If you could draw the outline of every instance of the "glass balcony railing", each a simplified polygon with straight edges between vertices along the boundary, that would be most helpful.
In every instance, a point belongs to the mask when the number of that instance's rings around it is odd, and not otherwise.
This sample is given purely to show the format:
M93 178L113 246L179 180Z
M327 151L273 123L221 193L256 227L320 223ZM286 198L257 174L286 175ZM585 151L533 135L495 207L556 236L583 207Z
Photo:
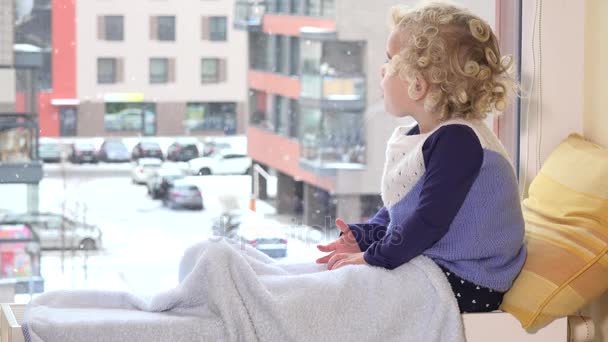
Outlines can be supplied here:
M305 137L301 142L301 162L304 162L310 166L317 168L336 169L348 169L361 168L365 163L365 145L360 141L350 141L346 140L340 141L332 141L328 139L316 139L316 137Z
M300 117L300 164L311 169L316 172L320 170L341 169L359 169L365 166L366 161L365 140L362 128L363 112L323 111L317 108L301 108Z
M301 76L301 97L311 99L334 101L357 101L365 98L365 78L360 76L350 77L325 76L305 74Z
M235 3L235 13L234 24L235 28L254 31L260 30L262 26L263 17L267 9L267 1L255 1L257 0L244 1L240 0Z

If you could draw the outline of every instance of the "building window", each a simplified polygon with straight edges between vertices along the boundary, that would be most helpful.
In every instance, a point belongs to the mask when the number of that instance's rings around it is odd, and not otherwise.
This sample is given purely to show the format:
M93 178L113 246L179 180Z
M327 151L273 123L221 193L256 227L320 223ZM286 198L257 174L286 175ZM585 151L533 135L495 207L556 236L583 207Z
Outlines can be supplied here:
M209 40L214 41L227 41L227 17L209 17Z
M283 13L288 14L289 12L289 0L275 0L275 13L279 13L279 14Z
M97 63L97 78L98 84L111 84L118 83L122 81L122 60L115 58L98 58Z
M290 61L290 75L300 75L300 41L298 37L289 37Z
M274 39L275 66L273 71L279 73L287 74L287 69L288 65L285 60L286 58L287 46L286 42L288 37L280 35L276 35Z
M155 104L147 103L106 103L105 108L104 125L106 131L119 131L142 132L144 125L144 118L156 118L156 111Z
M288 0L290 1L291 9L290 13L294 15L298 15L302 13L302 0Z
M186 122L186 126L189 131L221 131L227 134L236 134L236 103L187 103Z
M150 18L150 33L151 39L155 40L164 41L175 41L176 33L175 26L176 20L175 16L156 16Z
M289 137L298 139L299 134L299 100L290 99L289 102Z
M302 108L300 112L300 133L301 155L303 159L320 163L342 163L365 164L365 141L362 128L363 124L362 120L363 114L360 112L352 112L322 111L316 108Z
M115 15L110 15L106 16L98 16L98 39L102 40L111 41L124 41L124 17Z
M149 80L151 84L156 84L169 83L174 81L174 64L175 66L174 59L164 58L151 58L149 65Z
M305 9L305 13L307 16L318 17L327 17L331 18L335 16L335 0L306 0Z
M267 109L267 101L268 97L267 93L252 89L250 89L249 94L249 106L251 113L249 123L254 126L270 131L274 131L274 126L273 121L269 119L269 115Z
M201 58L201 83L217 83L226 81L226 75L225 60L217 58Z
M269 37L268 35L262 32L249 32L249 63L250 69L259 70L267 70L268 66L268 59L267 57Z
M23 118L15 118L7 116L0 124L0 146L2 146L2 150L0 154L0 163L20 163L29 162L35 159L36 153L34 146L35 146L36 136L36 129L26 127L25 122L19 123ZM6 126L2 127L4 123Z

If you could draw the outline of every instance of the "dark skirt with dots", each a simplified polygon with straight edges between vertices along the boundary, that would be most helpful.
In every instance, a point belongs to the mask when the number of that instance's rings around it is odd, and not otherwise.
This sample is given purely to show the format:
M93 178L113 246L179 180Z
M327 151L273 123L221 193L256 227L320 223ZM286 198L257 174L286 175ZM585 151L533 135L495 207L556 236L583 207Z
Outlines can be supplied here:
M503 299L504 293L480 286L462 279L448 269L440 266L447 278L450 284L458 303L461 314L462 313L489 312L497 310L501 304Z

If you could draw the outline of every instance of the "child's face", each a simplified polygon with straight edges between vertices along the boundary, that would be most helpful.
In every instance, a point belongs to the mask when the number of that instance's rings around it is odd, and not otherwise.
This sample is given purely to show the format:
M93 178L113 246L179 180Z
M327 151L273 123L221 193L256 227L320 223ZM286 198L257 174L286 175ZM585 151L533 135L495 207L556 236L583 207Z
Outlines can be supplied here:
M385 71L386 63L382 69L382 74L383 78L381 84L386 111L398 117L402 117L415 114L420 108L421 102L419 97L412 98L408 92L409 82L401 78L398 74L390 75ZM393 30L388 38L386 52L388 58L387 63L402 50L402 34Z

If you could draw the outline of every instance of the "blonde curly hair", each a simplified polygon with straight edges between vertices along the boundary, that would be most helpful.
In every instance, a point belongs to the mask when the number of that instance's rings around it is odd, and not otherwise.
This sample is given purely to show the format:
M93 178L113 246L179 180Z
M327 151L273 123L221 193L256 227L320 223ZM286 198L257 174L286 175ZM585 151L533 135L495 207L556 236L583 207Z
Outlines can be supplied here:
M463 8L444 2L426 2L414 8L396 6L391 9L391 24L402 38L402 50L389 61L385 71L391 75L397 75L411 83L409 92L413 92L415 77L421 77L429 83L429 91L424 100L424 107L427 112L436 113L440 122L452 118L483 119L491 112L498 114L504 112L515 85L511 70L513 60L511 56L501 56L497 39L489 25L480 18Z

